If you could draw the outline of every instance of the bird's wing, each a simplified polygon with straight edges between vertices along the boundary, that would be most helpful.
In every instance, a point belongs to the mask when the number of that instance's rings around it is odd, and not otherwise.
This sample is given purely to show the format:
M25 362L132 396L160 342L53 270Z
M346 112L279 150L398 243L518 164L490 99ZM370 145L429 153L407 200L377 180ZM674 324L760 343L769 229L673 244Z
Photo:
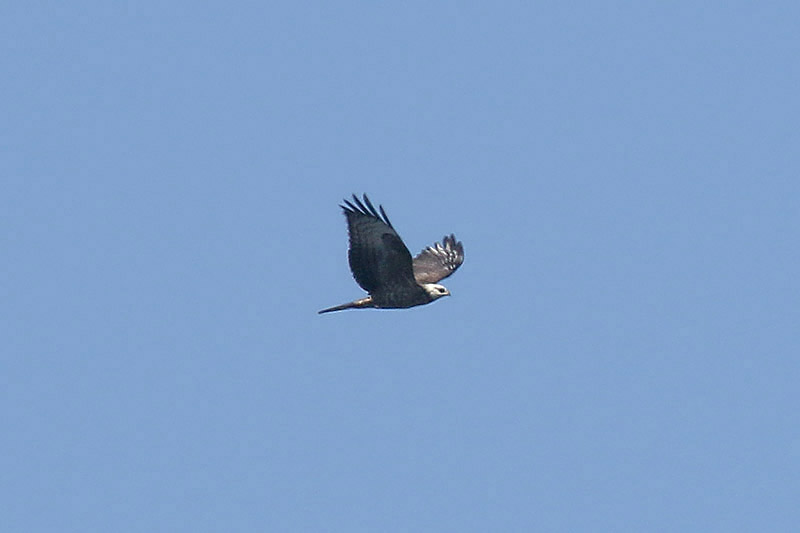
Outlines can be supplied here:
M413 271L416 282L420 284L425 283L435 283L449 276L459 268L464 260L464 252L462 243L457 241L452 233L450 236L445 236L442 243L437 243L426 248L413 259Z
M350 244L348 256L351 270L356 281L365 290L370 293L404 285L415 285L411 254L391 224L382 206L377 211L365 194L362 202L353 194L353 202L345 200L342 207L347 218Z

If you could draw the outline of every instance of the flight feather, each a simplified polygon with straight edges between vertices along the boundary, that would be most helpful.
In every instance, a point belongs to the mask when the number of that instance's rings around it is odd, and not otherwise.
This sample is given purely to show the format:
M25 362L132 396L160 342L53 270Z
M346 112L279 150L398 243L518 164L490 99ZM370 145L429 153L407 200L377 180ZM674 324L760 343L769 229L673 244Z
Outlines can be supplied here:
M444 236L443 241L426 248L413 259L413 270L416 283L435 283L449 276L459 268L464 260L464 252L462 243L455 240L455 235Z

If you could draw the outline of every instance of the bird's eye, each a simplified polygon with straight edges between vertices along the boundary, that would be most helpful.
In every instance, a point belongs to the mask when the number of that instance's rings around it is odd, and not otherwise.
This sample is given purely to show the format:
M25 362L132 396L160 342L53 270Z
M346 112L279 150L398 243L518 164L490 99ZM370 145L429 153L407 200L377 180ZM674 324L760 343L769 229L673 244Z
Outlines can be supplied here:
M439 288L437 289L439 293L443 293L446 291L442 288Z

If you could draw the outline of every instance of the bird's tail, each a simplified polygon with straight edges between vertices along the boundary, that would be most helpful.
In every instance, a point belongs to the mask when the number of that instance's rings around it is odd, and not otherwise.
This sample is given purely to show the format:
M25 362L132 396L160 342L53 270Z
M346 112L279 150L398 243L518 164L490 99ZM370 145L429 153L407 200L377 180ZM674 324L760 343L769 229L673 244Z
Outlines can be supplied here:
M328 308L318 311L318 314L322 314L337 311L348 309L356 307L354 302L344 304Z
M372 301L371 297L367 297L355 301L332 307L324 309L319 311L318 314L322 314L337 311L353 308L357 308L372 307Z

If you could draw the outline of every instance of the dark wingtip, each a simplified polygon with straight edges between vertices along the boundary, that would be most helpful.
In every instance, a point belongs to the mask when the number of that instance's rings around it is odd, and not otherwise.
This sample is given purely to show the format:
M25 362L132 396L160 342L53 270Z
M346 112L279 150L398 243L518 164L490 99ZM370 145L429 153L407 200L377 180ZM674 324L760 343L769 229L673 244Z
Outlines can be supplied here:
M385 223L391 228L394 229L382 205L379 205L377 210L366 193L364 193L361 200L356 194L352 194L352 201L345 198L340 206L346 213L350 213L373 217Z
M352 197L355 203L356 204L347 199L343 199L344 205L339 206L346 212L355 213L359 213L363 210L356 206L361 206L361 203L355 194L352 194Z
M448 236L445 236L443 242L445 248L449 247L457 251L460 255L464 255L463 248L463 244L459 241L457 241L455 237L452 233Z
M370 214L376 217L378 217L377 211L376 210L366 194L363 194L363 199L365 204L368 209Z
M379 205L380 212L383 218L383 220L390 228L394 229L382 205Z
M362 201L354 194L353 197L356 206L357 206L358 210L361 214L368 215L369 213L366 207Z

